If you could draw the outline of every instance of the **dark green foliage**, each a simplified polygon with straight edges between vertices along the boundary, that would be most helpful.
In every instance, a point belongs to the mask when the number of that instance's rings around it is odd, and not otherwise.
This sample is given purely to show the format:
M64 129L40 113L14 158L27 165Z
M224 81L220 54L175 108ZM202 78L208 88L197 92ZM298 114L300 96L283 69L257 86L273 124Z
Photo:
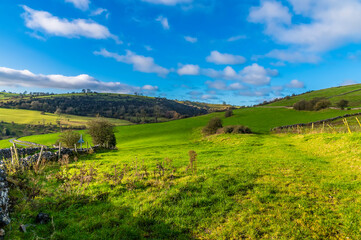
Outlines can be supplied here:
M221 118L216 117L211 119L210 119L209 123L203 128L203 133L206 135L211 135L216 133L218 129L219 129L223 127Z
M67 130L69 131L64 131L64 132L60 134L59 138L59 142L60 142L65 145L64 146L69 148L73 148L75 144L77 144L80 138L80 134L78 132Z
M140 96L113 94L105 94L88 93L84 94L74 94L56 95L20 98L15 98L5 101L0 101L0 107L5 108L30 109L58 114L64 113L69 114L83 116L97 116L98 114L103 117L122 119L136 123L147 122L157 122L162 118L166 118L170 119L181 118L196 116L208 113L207 109L195 106L191 106L163 98L153 98Z
M251 129L245 126L241 125L236 125L232 126L227 126L223 128L223 133L229 134L233 133L234 134L248 134L252 133Z
M225 118L227 118L233 116L233 112L232 109L228 109L225 113Z
M321 100L316 103L314 107L315 112L316 111L320 111L318 110L329 108L331 106L331 102L329 100L323 99L325 100Z
M338 107L343 110L348 107L349 101L345 100L341 100L336 104L337 106Z
M331 102L328 100L324 98L314 98L310 101L302 100L294 104L293 107L296 110L303 111L301 110L312 111L319 111L319 110L328 108L331 106Z
M106 148L114 148L116 145L116 139L114 133L114 127L110 122L105 119L101 118L97 118L88 122L88 132L91 136L95 145L99 145Z

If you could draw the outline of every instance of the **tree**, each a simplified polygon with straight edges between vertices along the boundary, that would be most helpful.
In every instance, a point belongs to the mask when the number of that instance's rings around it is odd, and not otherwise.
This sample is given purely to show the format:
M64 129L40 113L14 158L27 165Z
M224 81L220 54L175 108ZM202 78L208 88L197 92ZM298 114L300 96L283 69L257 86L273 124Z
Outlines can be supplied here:
M55 112L54 113L54 114L59 115L61 115L62 112L60 108L57 108Z
M114 132L114 127L108 120L101 118L97 118L88 122L88 131L89 135L91 135L94 144L99 145L106 148L112 148L116 146L116 140Z
M321 100L316 103L314 107L314 110L317 111L322 110L320 109L325 109L331 106L331 102L329 100L323 99L325 100Z
M232 109L228 109L225 113L225 118L227 118L233 116L233 112Z
M343 110L348 107L349 101L345 100L340 100L336 105L341 109Z
M211 119L210 119L209 123L203 128L203 133L207 135L211 135L216 133L218 129L219 129L223 127L221 118L216 117Z
M60 142L66 146L64 147L72 148L80 139L80 134L78 132L72 131L68 130L70 131L66 131L60 134L59 138L59 142Z
M10 134L10 133L9 129L5 128L4 128L2 132L3 135L5 136L9 136Z
M161 109L159 105L155 105L154 108L154 112L155 122L158 122L158 118L160 117L161 113Z

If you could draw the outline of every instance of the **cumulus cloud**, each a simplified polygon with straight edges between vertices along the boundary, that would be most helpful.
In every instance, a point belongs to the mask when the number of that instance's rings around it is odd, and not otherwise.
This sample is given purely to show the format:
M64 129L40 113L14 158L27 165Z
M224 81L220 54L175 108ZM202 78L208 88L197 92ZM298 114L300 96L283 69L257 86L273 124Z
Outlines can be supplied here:
M180 67L177 71L177 72L180 76L187 75L199 75L200 73L200 67L198 65L186 64L188 65L184 65Z
M27 27L33 30L42 32L51 35L64 37L71 38L76 38L83 37L97 39L114 39L117 43L121 43L115 35L111 34L108 28L95 22L91 20L79 19L70 20L66 19L61 19L45 11L38 11L30 8L24 5L22 6L25 11L26 12L22 15L25 21Z
M206 84L207 85L209 89L224 90L238 90L247 89L247 87L238 82L227 85L227 83L223 81L219 80L215 80L217 81L207 81Z
M305 87L304 83L300 81L295 79L296 80L292 80L289 84L286 85L287 88L303 88Z
M220 65L230 65L241 64L245 62L246 60L243 56L239 56L225 53L221 53L217 51L212 51L210 55L206 58L207 62L214 63Z
M173 6L178 4L191 3L194 1L192 0L143 0L141 1L146 2L156 4L162 5Z
M185 36L184 39L188 42L193 43L195 43L199 40L197 38L188 36Z
M160 76L165 77L169 72L169 70L156 64L153 58L151 57L146 57L141 55L137 55L137 54L131 51L127 50L125 55L118 55L120 54L110 52L105 49L101 49L100 51L95 51L94 53L95 55L99 55L108 58L112 58L119 62L120 62L133 65L134 70L136 71L148 73L155 73L159 75Z
M279 2L271 0L266 0L261 2L261 6L257 7L251 8L248 19L250 22L264 24L266 34L274 38L278 43L290 45L295 48L299 48L305 52L316 53L320 53L340 47L350 43L361 43L361 2L358 0L345 0L341 1L335 0L319 0L315 1L307 0L288 0L291 9ZM308 20L303 22L292 20L294 14L290 10Z
M163 29L168 30L170 29L169 23L167 18L162 16L158 16L160 17L156 18L156 21L160 22L163 28Z
M89 9L89 7L90 1L88 0L65 0L65 2L71 3L77 8L83 10L81 11L85 11Z
M132 86L118 82L106 82L100 81L86 74L82 74L77 76L52 75L36 74L33 73L28 70L17 70L9 68L0 67L0 86L19 87L27 87L25 88L35 87L57 89L66 89L70 90L81 89L91 89L97 91L106 92L129 93L137 92L142 91L157 91L159 87L155 86L147 85L140 87Z
M264 67L255 63L250 66L245 67L241 72L242 80L243 82L254 85L266 85L270 83L271 78L268 74L268 72Z

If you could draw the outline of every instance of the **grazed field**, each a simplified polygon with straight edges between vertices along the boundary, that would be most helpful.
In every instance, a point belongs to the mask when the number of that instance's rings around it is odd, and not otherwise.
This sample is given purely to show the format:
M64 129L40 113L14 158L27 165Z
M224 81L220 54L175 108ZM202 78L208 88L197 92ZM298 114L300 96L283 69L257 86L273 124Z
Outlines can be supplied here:
M13 189L11 193L15 203L12 224L8 227L9 239L32 239L36 236L45 237L52 235L54 239L128 239L344 239L360 239L361 235L359 226L361 207L361 178L359 173L361 168L361 133L347 134L281 135L264 134L240 135L229 134L206 137L201 136L201 128L212 116L222 116L221 112L210 115L164 123L116 127L118 150L104 152L81 158L76 162L61 165L54 163L37 174L25 173L24 180L31 189L42 189L34 199L23 198L29 194L26 190ZM338 113L331 110L321 112L316 116L314 112L300 115L296 111L277 108L278 114L290 116L288 122L280 118L272 118L269 109L257 108L237 110L234 117L224 119L225 125L245 123L258 132L264 132L275 125L290 124L298 120L308 121ZM29 228L28 234L18 231L19 224L33 223L34 217L39 211L50 213L55 224L37 225ZM56 135L26 137L26 140L44 143L56 140ZM197 152L196 171L186 170L189 163L188 150ZM90 181L86 183L79 181L81 172L87 172ZM165 175L161 174L161 166L165 166ZM261 117L273 121L260 121ZM125 173L119 182L120 172Z
M82 126L86 125L87 121L88 121L94 118L90 117L84 117L80 116L70 115L63 114L59 116L54 114L48 113L41 114L41 112L37 111L18 109L10 109L0 108L0 120L6 122L12 122L20 124L42 125L47 124L51 124L56 125L59 120L63 125L78 126ZM107 119L115 125L128 125L132 123L124 120L112 119Z

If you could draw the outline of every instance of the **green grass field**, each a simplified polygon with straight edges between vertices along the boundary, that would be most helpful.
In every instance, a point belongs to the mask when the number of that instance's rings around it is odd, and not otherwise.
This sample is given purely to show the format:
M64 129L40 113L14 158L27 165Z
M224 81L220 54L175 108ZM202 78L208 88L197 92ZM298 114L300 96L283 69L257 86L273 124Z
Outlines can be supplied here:
M301 123L306 123L352 113L360 112L361 110L344 111L340 110L329 109L316 112L298 111L290 109L278 108L267 108L260 107L256 108L247 108L234 110L234 116L224 119L224 113L214 113L207 115L191 118L155 124L150 124L123 126L116 127L117 140L120 148L127 147L134 147L145 146L149 147L163 145L173 145L182 144L191 140L201 138L200 129L207 124L210 119L217 116L223 118L224 125L244 125L250 127L253 132L258 133L268 133L273 128L279 126ZM37 143L47 145L55 143L57 134L51 134L49 135L29 136L24 138L20 138L20 140L36 142Z
M361 84L354 84L356 85L343 86L331 88L324 89L292 97L288 100L286 99L273 103L272 103L267 106L287 106L291 107L295 103L303 99L308 100L318 97L324 98L328 98L335 107L336 103L343 99L349 101L349 106L354 107L361 107Z
M7 228L8 239L27 239L46 238L61 239L348 239L360 239L361 179L359 172L361 168L361 134L311 134L307 135L269 134L269 128L281 125L314 121L343 114L347 111L327 110L319 112L300 112L288 109L250 108L234 110L235 116L223 120L225 125L242 124L246 125L259 134L243 135L226 134L203 137L200 129L214 116L224 117L222 112L164 123L116 127L118 150L104 152L82 157L76 162L60 165L56 163L50 164L39 173L27 172L21 178L26 188L13 188L10 193L14 203L14 211L11 215L13 221ZM25 137L23 140L51 145L57 139L56 134ZM34 218L38 212L46 212L52 216L54 222L44 225L34 225ZM188 153L192 149L198 154L196 163L197 171L193 173L186 168L189 163ZM19 224L31 224L27 233L19 231ZM166 175L161 176L161 166L165 166ZM126 174L118 181L120 170ZM32 196L36 189L40 189L38 195Z
M95 118L90 117L86 117L71 115L62 114L60 117L54 114L48 113L41 114L41 112L37 111L18 109L10 109L0 108L0 120L6 122L13 122L19 124L44 125L43 124L47 124L52 123L50 124L56 125L59 119L63 125L76 126L82 126L86 125L87 121ZM132 123L124 120L108 118L110 119L107 119L115 125L128 125Z

